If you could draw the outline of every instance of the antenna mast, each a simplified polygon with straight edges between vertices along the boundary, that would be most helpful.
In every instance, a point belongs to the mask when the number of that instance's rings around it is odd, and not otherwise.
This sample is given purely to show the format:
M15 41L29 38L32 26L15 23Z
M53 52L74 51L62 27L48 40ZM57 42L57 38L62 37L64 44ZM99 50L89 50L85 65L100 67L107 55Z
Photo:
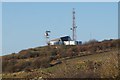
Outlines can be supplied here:
M72 36L73 41L76 41L76 36L77 38L76 33L76 29L77 27L75 21L75 9L73 7L73 21L72 28L71 29L73 33Z

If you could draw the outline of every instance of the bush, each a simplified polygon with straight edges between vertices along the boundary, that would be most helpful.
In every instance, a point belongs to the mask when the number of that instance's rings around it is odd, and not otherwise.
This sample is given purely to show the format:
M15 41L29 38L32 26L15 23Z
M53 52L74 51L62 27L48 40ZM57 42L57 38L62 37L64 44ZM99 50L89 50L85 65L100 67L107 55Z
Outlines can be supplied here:
M89 41L84 43L84 45L88 45L97 43L98 41L94 39L90 40Z
M70 48L66 51L66 55L70 57L78 55L78 51L76 47L75 48L73 47L74 48Z
M27 72L31 72L33 70L30 68L25 68L24 71Z
M5 72L11 72L9 73L14 72L15 72L15 68L16 69L14 65L18 62L14 59L13 59L9 61L5 60L2 61L2 71Z
M43 57L41 58L39 57L35 59L31 65L34 69L41 68L45 68L49 67L49 65L50 59L47 57Z

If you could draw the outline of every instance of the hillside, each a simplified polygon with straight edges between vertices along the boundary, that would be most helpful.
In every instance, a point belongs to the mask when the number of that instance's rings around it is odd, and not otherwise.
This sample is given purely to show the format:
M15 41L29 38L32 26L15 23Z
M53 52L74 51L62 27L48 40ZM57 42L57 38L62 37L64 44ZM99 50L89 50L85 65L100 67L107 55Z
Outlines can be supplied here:
M38 47L20 51L19 53L13 53L9 55L6 55L2 57L3 63L2 68L3 66L3 78L71 78L97 78L95 77L102 78L114 78L118 77L118 71L119 73L118 66L118 48L120 40L105 40L100 42L93 40L94 41L85 42L87 43L81 45L75 46L63 46L65 45L57 46L52 46Z

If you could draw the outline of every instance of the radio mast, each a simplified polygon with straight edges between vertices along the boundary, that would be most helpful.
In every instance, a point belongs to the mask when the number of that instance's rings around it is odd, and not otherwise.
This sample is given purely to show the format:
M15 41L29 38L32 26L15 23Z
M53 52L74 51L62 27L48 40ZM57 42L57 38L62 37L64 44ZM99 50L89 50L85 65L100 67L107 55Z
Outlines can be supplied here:
M72 40L75 41L76 41L76 36L77 38L76 33L76 29L77 27L75 21L75 9L73 7L73 13L72 11L73 17L73 21L71 31L72 29Z

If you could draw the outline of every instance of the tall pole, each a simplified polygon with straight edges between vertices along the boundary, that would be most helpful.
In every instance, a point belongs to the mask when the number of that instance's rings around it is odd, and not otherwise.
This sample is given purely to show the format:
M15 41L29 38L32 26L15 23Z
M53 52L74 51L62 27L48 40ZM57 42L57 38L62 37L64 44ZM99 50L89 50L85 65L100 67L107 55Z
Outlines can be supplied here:
M73 21L72 28L73 34L72 35L73 41L76 41L76 30L77 26L76 28L75 17L75 9L73 7Z
M50 34L49 36L50 31L46 31L45 33L46 43L48 45Z

